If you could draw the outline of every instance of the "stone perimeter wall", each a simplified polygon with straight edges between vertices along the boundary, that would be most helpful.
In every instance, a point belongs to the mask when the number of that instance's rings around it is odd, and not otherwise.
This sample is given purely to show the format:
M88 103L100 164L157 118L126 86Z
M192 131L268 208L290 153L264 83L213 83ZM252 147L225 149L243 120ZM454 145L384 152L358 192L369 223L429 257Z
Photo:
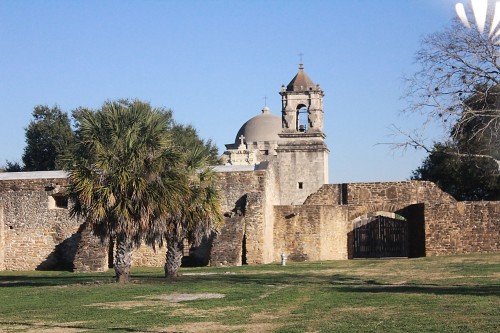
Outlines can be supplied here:
M83 271L103 271L108 269L108 249L84 227L83 221L75 218L69 218L69 209L54 207L49 203L55 188L64 188L67 184L67 178L39 178L37 179L26 179L4 180L0 181L0 270L71 269ZM165 258L165 249L159 249L155 252L151 247L143 246L133 252L133 263L138 266L163 266Z
M426 221L425 225L426 253L427 256L434 256L452 254L488 252L496 252L500 251L500 202L459 202L453 205L438 203L431 204L431 203L425 205L425 211Z
M80 226L81 222L76 219L69 218L67 209L59 208L49 209L49 199L52 188L66 185L66 178L53 178L51 179L7 180L0 182L0 205L3 209L3 215L0 221L2 251L3 263L0 267L7 270L21 270L50 269L60 265L64 268L71 266L79 239L76 235Z
M379 212L397 213L406 218L411 223L420 223L423 229L422 236L416 235L419 249L414 249L416 254L430 256L479 252L500 252L500 202L458 202L452 197L438 188L434 183L421 181L405 181L401 182L332 184L324 186L308 197L303 206L275 206L275 247L290 255L290 260L312 260L347 259L352 248L351 240L349 236L353 229L353 220Z
M422 232L424 256L478 252L495 252L500 250L500 202L458 202L442 191L434 183L414 181L383 183L326 184L307 199L304 205L294 206L277 206L279 185L272 169L255 171L218 173L219 185L223 195L222 206L226 216L226 223L221 232L214 240L211 249L212 265L239 265L244 256L249 264L267 263L280 260L281 253L286 253L292 261L346 259L349 255L349 235L353 227L353 220L380 211L398 213L412 221L421 220L424 228ZM83 271L107 270L109 246L95 239L79 220L69 218L68 209L50 208L49 201L55 187L66 185L64 177L26 180L0 180L0 270L20 270L49 269L56 266ZM145 246L134 252L134 266L163 266L165 253L164 249L153 250ZM408 215L416 213L416 218Z

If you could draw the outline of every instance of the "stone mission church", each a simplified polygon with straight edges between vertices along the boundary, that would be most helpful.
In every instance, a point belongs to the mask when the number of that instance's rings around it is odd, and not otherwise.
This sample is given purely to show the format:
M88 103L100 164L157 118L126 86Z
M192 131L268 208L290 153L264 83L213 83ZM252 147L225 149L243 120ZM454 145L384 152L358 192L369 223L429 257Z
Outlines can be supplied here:
M431 182L417 181L328 184L328 148L324 141L323 106L324 91L310 79L301 63L298 72L287 86L282 85L280 93L282 101L281 116L276 116L265 106L260 114L246 121L222 155L223 165L215 166L225 219L222 230L196 248L186 247L184 264L221 266L248 264L267 264L279 261L283 253L292 261L341 260L355 258L415 257L478 252L496 252L500 250L500 202L458 202ZM79 271L100 271L112 266L113 244L103 244L90 233L84 221L69 217L67 200L61 191L67 183L66 173L60 171L43 172L0 173L0 270L25 270L63 268ZM133 264L137 266L164 266L164 249L154 250L144 246L134 251Z

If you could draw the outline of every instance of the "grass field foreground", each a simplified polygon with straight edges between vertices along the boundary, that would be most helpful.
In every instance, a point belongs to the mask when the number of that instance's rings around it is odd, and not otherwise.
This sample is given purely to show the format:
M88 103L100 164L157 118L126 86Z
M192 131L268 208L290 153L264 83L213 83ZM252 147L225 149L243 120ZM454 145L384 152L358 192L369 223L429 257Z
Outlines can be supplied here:
M57 333L140 332L392 332L500 332L500 253L409 259L385 260L363 260L291 263L284 267L277 264L254 266L215 268L183 268L178 279L168 282L163 278L161 269L135 268L132 273L132 283L123 286L113 283L113 272L88 274L64 272L0 272L0 332L53 332Z

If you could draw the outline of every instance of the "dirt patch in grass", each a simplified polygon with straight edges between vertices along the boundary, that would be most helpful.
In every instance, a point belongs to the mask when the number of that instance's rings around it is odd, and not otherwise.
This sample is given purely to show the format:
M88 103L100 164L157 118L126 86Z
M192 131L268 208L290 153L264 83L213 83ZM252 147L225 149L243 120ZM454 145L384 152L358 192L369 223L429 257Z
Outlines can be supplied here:
M210 317L214 315L224 314L225 312L241 311L243 307L223 307L210 309L208 310L204 309L200 309L188 308L183 307L181 308L175 309L172 313L173 316L186 316L199 317L203 318L204 317Z
M207 293L187 294L183 294L176 293L172 294L166 294L135 297L139 300L121 301L117 302L95 303L90 304L86 305L106 309L122 309L127 310L140 307L152 307L160 305L177 306L181 306L177 303L188 301L203 299L217 299L225 297L223 294Z
M176 303L185 301L189 301L201 299L217 299L224 298L224 294L212 293L207 293L185 294L176 293L172 294L165 294L159 295L145 296L137 297L140 298L150 299L164 301L171 303Z
M214 322L200 322L196 323L190 323L181 325L177 325L166 328L157 328L153 330L164 333L176 333L181 332L185 333L216 332L232 332L239 331L247 333L262 332L270 332L276 330L280 325L273 323L259 323L240 325L225 325L220 323Z
M0 325L0 332L10 333L11 332L34 333L78 333L88 331L88 328L80 327L85 322L75 322L59 323L37 322L32 323L14 323L10 324Z
M278 285L280 286L274 285L268 285L269 288L271 288L270 290L264 293L259 296L259 299L263 299L268 297L276 292L285 288L290 287L287 285Z

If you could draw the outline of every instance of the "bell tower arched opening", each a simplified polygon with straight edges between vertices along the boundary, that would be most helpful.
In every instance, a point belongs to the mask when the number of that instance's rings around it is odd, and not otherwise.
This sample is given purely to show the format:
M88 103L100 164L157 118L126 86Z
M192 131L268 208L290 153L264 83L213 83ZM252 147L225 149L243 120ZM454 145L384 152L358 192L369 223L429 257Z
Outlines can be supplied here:
M302 104L297 107L297 119L296 128L298 132L302 133L306 133L308 129L309 121L309 113L308 108L304 105Z

